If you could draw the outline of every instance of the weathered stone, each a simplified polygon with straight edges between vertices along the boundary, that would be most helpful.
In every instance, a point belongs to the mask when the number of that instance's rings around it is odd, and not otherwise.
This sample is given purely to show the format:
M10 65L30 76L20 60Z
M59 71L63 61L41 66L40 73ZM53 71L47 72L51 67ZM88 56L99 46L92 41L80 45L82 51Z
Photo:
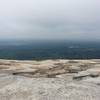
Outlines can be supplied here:
M0 100L99 100L100 98L100 60L62 60L58 59L60 60L54 60L34 61L28 61L8 60L0 60Z

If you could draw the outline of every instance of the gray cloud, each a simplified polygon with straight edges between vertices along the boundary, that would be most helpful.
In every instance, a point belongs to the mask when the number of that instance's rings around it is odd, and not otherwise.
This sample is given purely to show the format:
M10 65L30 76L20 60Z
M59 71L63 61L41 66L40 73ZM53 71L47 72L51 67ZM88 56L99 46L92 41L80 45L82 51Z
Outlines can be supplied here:
M23 39L26 38L41 39L39 38L45 39L43 38L50 39L88 39L86 40L90 39L99 40L100 38L100 10L99 12L100 7L100 5L99 7L100 1L98 0L1 0L0 3L0 38L4 39L9 38Z

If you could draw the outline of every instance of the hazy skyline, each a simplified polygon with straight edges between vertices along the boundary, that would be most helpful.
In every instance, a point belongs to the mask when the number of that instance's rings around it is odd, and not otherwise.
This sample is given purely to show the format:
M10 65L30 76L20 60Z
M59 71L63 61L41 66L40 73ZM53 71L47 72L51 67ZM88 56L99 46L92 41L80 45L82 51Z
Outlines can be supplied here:
M0 39L60 39L79 40L100 40L100 1L98 0L0 0Z

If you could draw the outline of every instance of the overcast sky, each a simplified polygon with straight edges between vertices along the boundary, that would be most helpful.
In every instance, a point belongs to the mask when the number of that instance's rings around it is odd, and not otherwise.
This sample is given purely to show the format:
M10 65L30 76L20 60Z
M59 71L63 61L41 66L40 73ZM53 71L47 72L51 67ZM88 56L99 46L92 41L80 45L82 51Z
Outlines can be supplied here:
M77 39L88 40L100 40L100 0L0 0L0 39L44 39L68 39L75 40L73 39L79 40Z

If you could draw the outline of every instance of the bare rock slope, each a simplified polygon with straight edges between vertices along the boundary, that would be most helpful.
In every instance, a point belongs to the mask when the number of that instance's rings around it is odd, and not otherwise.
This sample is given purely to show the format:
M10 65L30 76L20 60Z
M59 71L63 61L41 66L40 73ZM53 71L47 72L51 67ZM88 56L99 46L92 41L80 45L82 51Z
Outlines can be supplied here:
M56 60L52 60L34 61L28 61L8 60L2 60L1 58L0 63L0 100L100 100L100 61L99 59L89 60L62 60L60 59Z

